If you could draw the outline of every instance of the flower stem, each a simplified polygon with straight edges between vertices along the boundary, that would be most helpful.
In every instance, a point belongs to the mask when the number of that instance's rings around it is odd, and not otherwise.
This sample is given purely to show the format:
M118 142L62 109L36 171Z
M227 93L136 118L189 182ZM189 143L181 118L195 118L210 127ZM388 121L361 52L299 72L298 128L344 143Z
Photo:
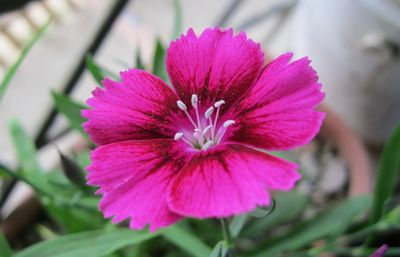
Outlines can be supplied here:
M234 246L228 223L226 218L221 218L220 221L224 239L229 250L226 256L229 257L236 257L233 247Z
M228 246L231 246L232 244L232 237L229 228L227 220L225 218L221 218L220 221L224 239Z

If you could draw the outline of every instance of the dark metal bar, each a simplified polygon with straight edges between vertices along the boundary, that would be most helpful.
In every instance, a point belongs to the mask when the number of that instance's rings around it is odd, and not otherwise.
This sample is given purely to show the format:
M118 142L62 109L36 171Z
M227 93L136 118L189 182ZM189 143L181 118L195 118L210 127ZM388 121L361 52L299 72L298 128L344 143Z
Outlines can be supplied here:
M269 45L276 37L276 36L282 27L287 21L289 16L291 15L293 10L294 10L297 3L297 1L294 1L292 4L287 7L287 9L283 10L278 19L274 25L267 34L267 35L262 41L262 45L265 46Z
M7 199L10 194L12 189L15 185L17 181L13 178L9 179L4 178L3 183L6 183L2 186L4 186L3 190L1 190L0 195L0 210L1 208ZM0 169L1 169L9 173L12 172L9 168L0 163Z
M79 62L66 84L63 90L64 94L69 94L74 88L81 75L82 75L85 69L85 65L86 55L90 53L90 54L94 55L107 35L115 21L123 10L129 0L118 0L115 4L106 18L100 27L95 37L92 42L87 48L84 54L79 61ZM35 142L36 146L38 149L44 146L48 142L47 137L47 133L56 117L57 113L55 107L53 108L45 120L36 137ZM4 203L6 199L12 190L16 183L16 179L12 179L9 185L5 190L2 195L0 205L0 209Z
M293 8L297 1L295 0L294 1L277 4L271 7L270 7L263 12L257 15L253 16L247 20L246 20L240 24L239 23L238 29L243 30L245 30L275 15L284 13Z
M83 73L85 69L85 60L88 53L94 55L100 46L106 36L112 27L115 21L126 5L130 0L117 0L110 13L101 26L94 39L85 52L82 56L78 64L66 84L63 90L63 94L68 94L72 92L77 82ZM46 144L47 140L46 136L48 131L52 125L57 115L57 112L54 106L51 111L45 120L36 137L35 141L36 147L40 148Z
M11 11L19 9L23 7L30 2L32 2L35 0L2 0L0 6L0 14Z
M221 17L216 23L217 26L225 26L226 24L233 14L237 9L243 1L244 0L232 0L232 1L228 7L222 15Z

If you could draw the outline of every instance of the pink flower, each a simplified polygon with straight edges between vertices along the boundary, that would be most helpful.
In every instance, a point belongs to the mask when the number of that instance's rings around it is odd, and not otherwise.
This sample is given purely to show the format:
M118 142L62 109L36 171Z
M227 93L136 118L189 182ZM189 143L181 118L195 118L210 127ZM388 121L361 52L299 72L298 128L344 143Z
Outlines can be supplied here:
M205 30L199 37L191 29L171 44L167 53L166 66L173 89L160 79L145 71L134 69L120 73L122 82L117 82L107 79L103 81L104 89L96 88L88 102L92 109L83 111L83 116L89 120L83 125L86 131L98 146L91 154L92 163L88 168L88 184L99 186L98 193L103 195L99 207L106 217L113 217L113 223L130 218L131 229L141 229L148 223L152 231L176 222L184 216L201 218L224 217L249 211L258 206L266 206L270 204L269 190L290 190L301 177L297 170L297 165L265 153L258 149L275 150L286 150L309 143L319 130L325 114L314 110L324 97L316 73L309 65L310 61L305 58L290 63L292 53L284 54L263 67L264 60L260 45L247 38L244 32L234 36L232 29L224 31L217 28Z
M386 244L382 245L373 255L370 256L373 257L384 257L384 256L388 249L388 246Z

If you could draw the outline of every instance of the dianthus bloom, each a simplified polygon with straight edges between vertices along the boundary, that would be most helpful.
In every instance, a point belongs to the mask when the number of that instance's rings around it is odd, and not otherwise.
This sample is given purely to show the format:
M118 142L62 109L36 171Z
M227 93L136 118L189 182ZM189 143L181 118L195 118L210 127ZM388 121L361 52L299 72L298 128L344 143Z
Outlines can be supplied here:
M98 193L102 195L100 207L106 218L113 217L113 223L129 218L131 229L140 229L149 224L152 231L176 222L185 216L200 218L225 217L250 211L256 207L270 205L270 190L291 190L300 177L297 165L268 154L260 150L286 150L309 143L319 130L324 114L314 110L324 97L316 73L309 65L309 60L305 58L292 62L290 53L282 55L264 67L264 55L258 44L247 38L243 32L235 36L231 30L207 29L198 37L191 29L171 44L167 51L166 66L172 86L168 86L164 81L145 71L133 69L120 73L121 82L104 79L104 89L96 88L87 103L93 109L83 111L83 116L89 120L83 125L86 131L98 146L91 154L92 163L88 168L88 184L99 186Z

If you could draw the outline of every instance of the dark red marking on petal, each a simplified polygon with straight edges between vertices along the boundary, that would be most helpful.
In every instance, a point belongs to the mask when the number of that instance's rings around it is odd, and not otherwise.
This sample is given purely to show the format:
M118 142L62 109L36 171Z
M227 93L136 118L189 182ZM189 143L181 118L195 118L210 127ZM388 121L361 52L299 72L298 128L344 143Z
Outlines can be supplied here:
M171 210L182 215L200 218L215 217L225 217L246 212L253 209L258 205L268 205L270 201L268 190L290 190L301 176L296 171L297 165L248 147L236 144L228 144L219 145L206 151L200 151L194 155L187 165L184 166L178 175L174 179L169 190L167 202Z
M92 109L83 111L82 115L89 120L83 125L85 130L96 144L101 145L128 140L134 140L164 138L172 138L179 128L179 120L185 119L183 115L176 106L177 96L163 81L151 74L144 71L134 69L121 73L122 82L115 82L107 79L103 81L105 88L104 90L97 88L93 93L93 97L88 100L89 105Z
M192 94L197 94L200 100L207 108L216 101L224 99L227 105L234 104L243 93L247 91L257 78L261 70L263 63L263 53L261 50L260 45L247 38L245 33L242 32L234 37L232 29L223 31L217 28L213 29L206 29L199 37L190 29L186 35L182 35L179 39L171 43L167 51L167 56L166 60L169 77L181 100L188 103Z
M107 218L114 216L113 222L119 222L125 219L130 219L130 227L136 229L140 229L149 223L151 231L174 223L180 219L180 216L170 211L166 203L166 191L171 181L185 164L190 157L190 153L186 153L181 144L173 140L161 139L156 140L151 140L127 141L100 146L91 153L92 164L87 168L89 172L88 177L88 184L99 186L98 193L102 194L100 205L101 210Z
M325 114L316 111L315 108L324 98L316 73L309 64L309 60L305 58L289 63L293 54L285 54L268 64L257 82L247 93L234 108L232 112L237 125L236 125L231 134L230 140L271 150L278 150L289 149L306 144L311 141L318 132Z

